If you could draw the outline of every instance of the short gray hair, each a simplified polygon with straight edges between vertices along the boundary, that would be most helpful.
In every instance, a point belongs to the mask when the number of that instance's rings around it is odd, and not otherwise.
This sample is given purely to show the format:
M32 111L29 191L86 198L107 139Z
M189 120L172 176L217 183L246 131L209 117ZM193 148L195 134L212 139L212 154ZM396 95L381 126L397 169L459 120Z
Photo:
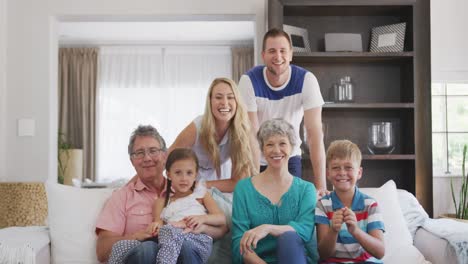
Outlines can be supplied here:
M286 121L280 118L270 120L266 121L261 125L257 134L257 138L261 149L263 149L264 143L269 137L277 135L287 136L293 149L296 144L295 131L292 125Z
M162 150L165 151L167 150L165 141L162 137L157 130L157 129L150 125L139 125L132 133L129 141L128 150L128 154L131 155L133 151L134 144L136 137L141 136L150 136L157 140L158 141L160 145Z

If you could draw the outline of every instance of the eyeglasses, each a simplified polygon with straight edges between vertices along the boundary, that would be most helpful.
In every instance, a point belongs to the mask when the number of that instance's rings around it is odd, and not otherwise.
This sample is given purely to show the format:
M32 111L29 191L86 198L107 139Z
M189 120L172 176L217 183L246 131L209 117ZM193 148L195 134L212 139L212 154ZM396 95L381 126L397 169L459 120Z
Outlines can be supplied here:
M155 148L151 148L144 150L139 150L130 154L131 158L136 159L143 159L147 153L150 157L155 157L159 155L161 153L165 150L154 147Z

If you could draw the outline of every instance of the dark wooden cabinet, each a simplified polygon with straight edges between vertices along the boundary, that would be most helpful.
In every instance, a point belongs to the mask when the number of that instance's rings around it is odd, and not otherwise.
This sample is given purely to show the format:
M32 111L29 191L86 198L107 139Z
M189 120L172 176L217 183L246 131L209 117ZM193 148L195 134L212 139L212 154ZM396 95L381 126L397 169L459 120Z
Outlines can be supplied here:
M294 53L293 63L309 70L318 78L324 100L331 101L333 84L338 82L341 77L351 76L354 87L354 101L350 103L326 103L323 108L323 121L325 129L325 146L335 139L348 139L358 144L363 154L364 175L358 184L363 187L377 187L391 179L395 181L398 188L404 189L414 194L427 211L432 215L432 167L430 85L430 56L429 1L411 0L392 1L384 0L305 0L301 1L285 0L268 0L268 28L282 28L283 24L304 28L308 31L311 53ZM372 28L402 22L406 22L405 43L403 52L379 53L368 53ZM372 155L367 148L369 124L380 121L391 121L394 125L396 148L391 154L379 155ZM325 33L359 33L362 37L364 52L325 52L324 37ZM303 158L304 177L311 180L312 172L307 149L303 144L304 153Z

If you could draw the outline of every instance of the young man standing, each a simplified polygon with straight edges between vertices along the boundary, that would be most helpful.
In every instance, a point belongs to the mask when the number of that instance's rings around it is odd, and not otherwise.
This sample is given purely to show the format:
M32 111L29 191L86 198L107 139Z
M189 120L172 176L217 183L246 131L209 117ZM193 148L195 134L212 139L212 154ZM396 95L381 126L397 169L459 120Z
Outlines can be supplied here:
M262 58L265 65L254 67L242 76L239 83L239 89L247 108L252 128L251 144L255 161L258 166L258 158L260 158L261 171L266 164L255 141L255 135L263 122L274 118L282 118L291 123L294 127L298 144L294 149L289 160L289 172L295 176L301 177L302 168L299 129L303 117L304 125L307 136L306 140L309 147L311 161L314 173L314 183L320 196L326 193L325 168L325 152L323 138L321 112L324 103L316 77L310 72L300 67L290 64L293 54L291 41L287 33L279 29L271 29L264 36L262 48Z

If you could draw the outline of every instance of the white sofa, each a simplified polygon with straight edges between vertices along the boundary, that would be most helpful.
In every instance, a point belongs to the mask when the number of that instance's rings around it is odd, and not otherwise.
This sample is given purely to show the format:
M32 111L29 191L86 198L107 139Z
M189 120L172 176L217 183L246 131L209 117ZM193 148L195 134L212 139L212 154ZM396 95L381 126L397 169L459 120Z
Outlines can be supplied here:
M2 250L6 253L8 249L15 253L28 251L35 255L35 261L30 263L98 263L95 253L96 237L94 233L94 227L97 216L106 200L112 193L112 189L82 189L56 184L46 184L48 200L48 227L8 228L0 230L0 263L21 263L2 259ZM419 223L428 217L411 194L402 190L397 190L393 181L389 181L380 188L362 188L361 190L375 198L379 203L382 209L386 231L385 235L386 253L383 263L396 263L400 264L411 263L457 263L454 249L445 239L437 237L423 228L418 228ZM230 263L229 258L224 255L229 252L229 237L221 241L216 242L213 263ZM219 205L230 216L228 199L220 197L215 197ZM28 263L25 259L22 263ZM413 213L418 211L423 213ZM22 254L26 258L27 254Z

